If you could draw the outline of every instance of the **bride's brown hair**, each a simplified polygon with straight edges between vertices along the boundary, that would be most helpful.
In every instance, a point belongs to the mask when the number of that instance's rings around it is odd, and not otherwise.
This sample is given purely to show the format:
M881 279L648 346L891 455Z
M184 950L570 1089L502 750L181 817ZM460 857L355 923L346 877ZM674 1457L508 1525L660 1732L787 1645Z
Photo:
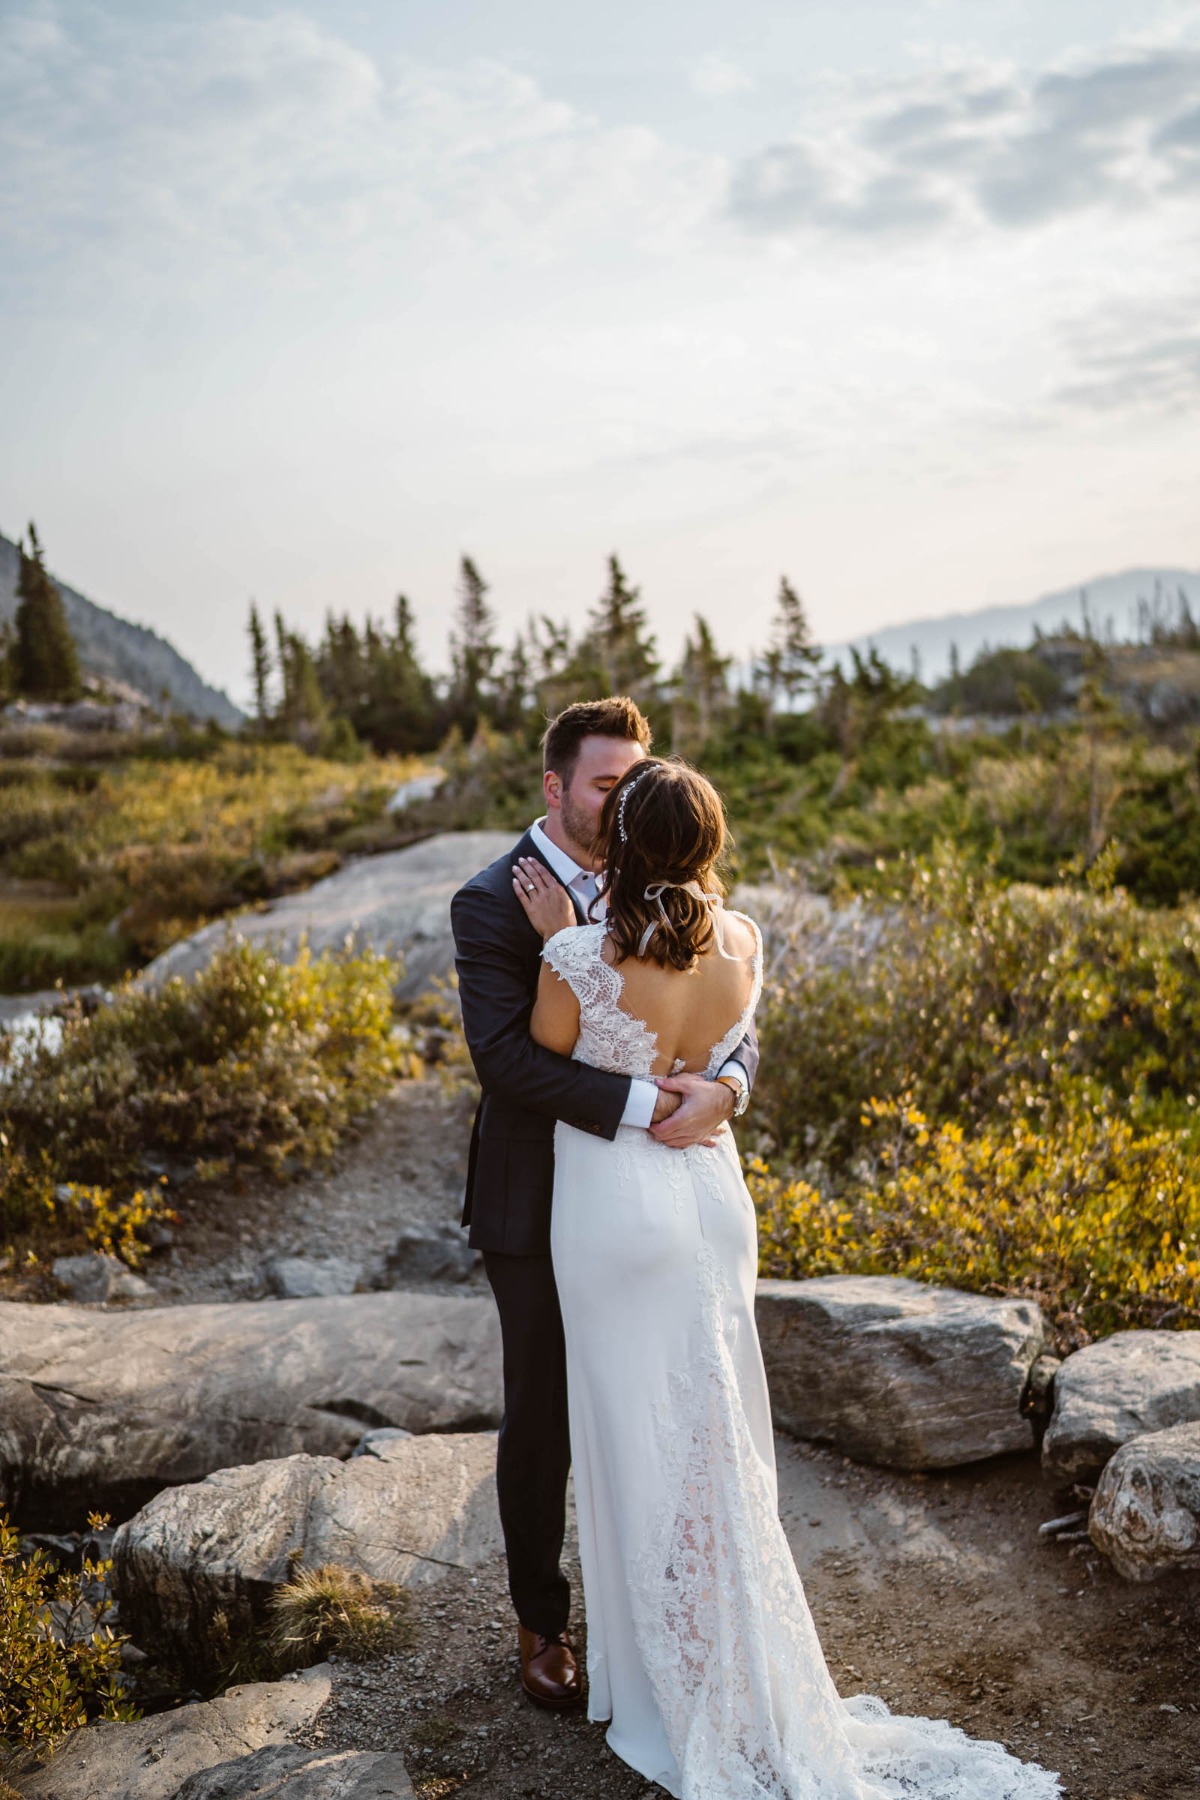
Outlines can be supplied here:
M606 797L599 819L599 858L605 871L606 923L619 959L642 954L661 965L687 970L715 939L709 902L703 896L721 897L725 891L715 871L727 838L722 802L709 780L681 760L647 758L634 763ZM658 900L646 895L661 884Z

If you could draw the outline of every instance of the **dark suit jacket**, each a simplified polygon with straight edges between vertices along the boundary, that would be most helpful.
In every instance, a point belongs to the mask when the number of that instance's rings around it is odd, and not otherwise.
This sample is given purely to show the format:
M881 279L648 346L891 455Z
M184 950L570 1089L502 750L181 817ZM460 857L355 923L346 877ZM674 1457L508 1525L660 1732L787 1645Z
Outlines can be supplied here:
M451 910L465 1037L483 1091L472 1131L463 1222L470 1227L469 1243L482 1250L524 1255L548 1254L553 1175L553 1131L557 1119L613 1140L629 1097L630 1077L592 1068L534 1043L528 1029L540 974L542 943L513 891L512 870L518 857L539 854L529 832L509 852L471 878L453 898ZM752 1082L759 1058L754 1026L734 1054Z

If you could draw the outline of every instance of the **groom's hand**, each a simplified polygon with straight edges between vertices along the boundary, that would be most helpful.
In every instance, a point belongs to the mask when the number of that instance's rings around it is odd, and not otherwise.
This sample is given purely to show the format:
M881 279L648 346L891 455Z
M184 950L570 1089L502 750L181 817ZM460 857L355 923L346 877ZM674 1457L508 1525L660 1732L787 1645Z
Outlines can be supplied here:
M722 1082L711 1081L700 1075L685 1074L680 1076L655 1078L661 1094L675 1094L681 1096L678 1108L669 1119L651 1126L651 1134L668 1146L682 1149L698 1143L711 1143L733 1114L734 1097L729 1086Z
M660 1086L658 1091L651 1124L656 1126L671 1118L679 1109L683 1102L679 1094L666 1091Z

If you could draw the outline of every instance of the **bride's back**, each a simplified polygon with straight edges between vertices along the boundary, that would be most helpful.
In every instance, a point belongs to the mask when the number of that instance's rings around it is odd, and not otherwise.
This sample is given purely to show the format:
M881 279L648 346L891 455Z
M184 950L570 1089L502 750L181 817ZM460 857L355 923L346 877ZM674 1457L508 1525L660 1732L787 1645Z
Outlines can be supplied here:
M641 1053L653 1048L653 1073L713 1072L713 1056L752 1008L761 978L761 951L756 927L741 915L723 910L716 870L726 843L723 803L710 782L686 763L649 758L634 764L608 794L600 817L599 860L607 872L605 934L599 953L619 977L619 993L609 993L606 1001L655 1035L652 1047L642 1038Z
M612 941L606 938L600 954L622 977L618 1009L645 1026L657 1039L652 1073L706 1072L714 1049L741 1023L754 996L758 939L754 926L742 915L721 910L714 912L713 940L688 969L662 965L647 957L627 956L618 960Z

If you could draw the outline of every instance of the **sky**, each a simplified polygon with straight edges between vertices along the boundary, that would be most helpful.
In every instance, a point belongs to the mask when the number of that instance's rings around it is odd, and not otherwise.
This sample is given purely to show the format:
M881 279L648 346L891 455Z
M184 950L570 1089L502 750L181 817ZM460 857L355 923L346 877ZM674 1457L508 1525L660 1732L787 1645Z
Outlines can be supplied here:
M248 601L315 635L328 609L382 615L407 592L426 659L440 666L463 552L479 564L506 638L533 612L579 621L603 586L614 550L641 591L668 659L700 610L727 651L744 659L764 641L781 572L804 595L818 638L832 643L902 619L1018 601L1130 565L1200 564L1200 10L1195 0L739 0L613 0L587 10L541 0L371 0L277 6L0 0L0 529L14 537L34 518L57 573L92 598L169 636L205 676L245 699Z

